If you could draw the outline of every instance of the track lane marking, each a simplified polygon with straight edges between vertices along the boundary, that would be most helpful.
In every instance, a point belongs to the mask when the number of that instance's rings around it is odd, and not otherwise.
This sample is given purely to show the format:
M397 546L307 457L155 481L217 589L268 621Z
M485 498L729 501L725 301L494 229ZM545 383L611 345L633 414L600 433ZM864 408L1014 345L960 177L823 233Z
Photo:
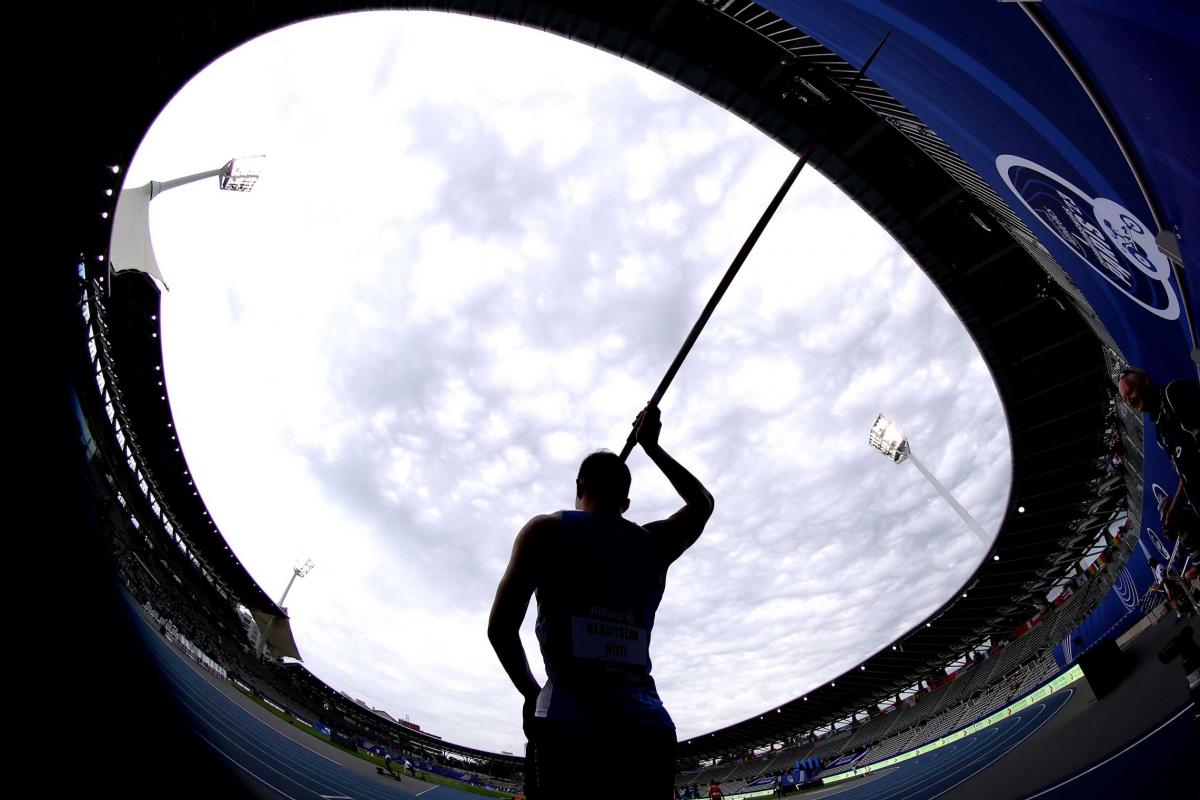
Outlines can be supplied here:
M303 791L318 794L310 785L338 791L335 784L342 783L359 796L381 800L414 797L398 787L379 786L338 762L293 739L256 716L214 685L198 667L158 634L142 617L136 616L136 622L140 623L142 643L151 659L156 663L175 700L191 717L193 730L227 759L276 791L280 791L214 744L195 727L200 725ZM295 745L327 761L332 766L324 768L293 750L289 751L284 743ZM256 737L252 725L245 725L244 719L252 719L269 733L263 737ZM295 774L288 774L271 764L290 770Z
M194 719L262 765L302 789L320 797L348 797L344 795L321 795L296 778L332 789L327 783L349 781L359 796L373 797L382 800L420 796L443 786L431 786L415 795L396 787L379 786L353 772L350 768L295 740L255 715L217 687L201 669L153 631L144 619L138 619L144 627L143 645L158 664L161 673L174 690L175 700L185 706ZM273 742L256 741L238 721L252 719L280 740L300 747L309 753L319 756L335 768L334 774L316 770L315 766L283 750ZM290 800L294 798L266 781L196 730L198 735L225 758L262 783ZM297 776L289 776L238 742L235 737L277 764L296 770ZM188 681L193 675L200 681L197 685Z
M177 700L187 706L198 721L204 723L214 732L267 768L309 791L316 793L294 777L287 775L234 740L231 733L277 764L291 769L305 781L327 789L336 789L330 784L346 781L361 784L355 787L360 794L385 800L394 800L396 794L382 794L343 765L324 756L338 770L331 774L320 771L313 765L284 751L280 748L251 737L248 732L235 724L234 720L252 719L280 739L303 748L310 753L321 755L277 730L239 705L206 681L202 684L204 692L211 693L216 701L203 697L185 683L182 676L174 673L180 668L164 660L160 663L164 676L174 687ZM187 663L174 649L168 647L172 655L182 662ZM225 709L230 705L237 711L231 714ZM412 796L402 792L400 796Z
M317 751L277 730L229 697L214 686L213 688L233 705L255 721L288 739L313 754L338 766L342 766L339 762ZM170 648L172 652L202 680L208 685L212 685L191 661L180 656L174 649Z
M931 796L928 800L934 800L966 782L986 769L1002 760L1007 754L1022 744L1052 719L1066 704L1075 693L1075 689L1067 688L1069 694L1057 707L1027 733L984 766L982 766L953 785L935 795ZM1044 701L1039 706L1042 710L1047 709ZM1037 722L1037 715L1032 719Z
M1085 770L1035 794L1027 796L1024 800L1032 800L1082 777L1123 754L1155 734L1160 730L1173 722L1180 716L1194 707L1195 703L1191 702L1170 718L1151 731L1113 755Z
M200 732L195 733L222 756L254 778L289 800L294 800L296 799L274 786L244 766L226 753L219 747L205 737Z
M1050 699L1014 715L998 724L977 732L950 745L936 750L897 766L894 780L881 780L872 784L847 787L838 795L843 795L849 800L875 800L879 798L898 798L919 797L930 800L955 787L938 791L938 784L950 780L964 769L976 768L971 777L999 759L991 757L999 750L1008 747L1001 755L1018 745L1057 713L1069 698L1070 694L1047 716L1043 717ZM1020 739L1015 745L1007 746L1014 738ZM1037 727L1030 729L1031 723L1037 722ZM923 792L938 792L927 796Z
M242 751L248 756L261 764L268 769L286 779L311 792L320 796L317 791L306 786L294 778L289 776L257 756L246 748L241 746L229 736L220 730L214 729L214 732L228 740L230 744ZM322 788L332 789L334 787L322 786ZM314 780L313 782L321 785L320 781ZM203 737L203 735L196 732Z

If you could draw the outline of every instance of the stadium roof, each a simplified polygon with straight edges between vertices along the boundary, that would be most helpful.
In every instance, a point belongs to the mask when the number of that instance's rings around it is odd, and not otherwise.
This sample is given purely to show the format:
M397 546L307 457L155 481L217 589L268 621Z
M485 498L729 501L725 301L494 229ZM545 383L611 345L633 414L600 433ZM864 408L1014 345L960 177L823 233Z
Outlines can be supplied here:
M787 21L752 3L711 3L688 0L661 3L454 1L438 3L391 3L391 7L440 8L519 22L594 45L664 74L729 109L795 152L821 129L811 162L886 228L936 283L971 334L994 377L1010 426L1014 475L1008 509L992 552L972 578L930 618L900 639L902 651L887 647L835 681L781 707L682 744L681 757L700 758L742 750L845 715L945 665L984 637L1009 633L1044 605L1044 596L1127 498L1140 511L1142 488L1139 473L1124 482L1104 481L1105 429L1112 424L1110 368L1146 337L1109 313L1105 326L1088 299L1096 297L1084 271L1066 272L1044 228L1035 233L994 189L995 175L984 178L896 97L868 78L850 95L846 90L856 67ZM93 267L108 245L109 224L98 213L104 190L120 184L109 165L127 165L155 116L186 81L221 54L271 29L317 15L365 8L333 2L247 3L80 8L65 45L77 65L93 64L99 79L71 98L84 122L69 160L78 181L66 192L62 217L72 244ZM189 535L193 551L249 606L276 613L278 609L239 565L188 479L186 462L170 437L170 395L159 385L162 353L157 339L159 291L145 274L114 275L107 312L111 363L119 378L129 420L157 486Z
M168 381L164 379L159 321L159 289L142 273L116 274L111 282L115 288L92 311L101 359L106 362L110 379L106 388L121 409L122 427L161 503L168 509L175 532L185 541L189 551L241 603L254 611L286 620L287 616L254 580L224 540L191 479L186 457L175 436L169 401ZM97 409L103 404L94 381L78 381L77 390L85 397L92 397ZM114 440L113 449L121 450Z

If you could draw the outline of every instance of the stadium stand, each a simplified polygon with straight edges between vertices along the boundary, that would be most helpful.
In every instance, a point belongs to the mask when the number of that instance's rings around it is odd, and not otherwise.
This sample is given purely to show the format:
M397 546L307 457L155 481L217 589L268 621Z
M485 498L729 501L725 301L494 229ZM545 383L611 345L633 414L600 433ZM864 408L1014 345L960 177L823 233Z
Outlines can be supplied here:
M819 754L827 758L845 755L861 745L876 742L858 766L875 763L920 746L982 719L1052 679L1060 669L1049 649L1065 631L1074 627L1078 618L1095 598L1106 591L1133 547L1133 541L1122 540L1118 555L1123 557L1108 563L1069 601L1049 612L1038 625L1000 649L992 656L961 672L954 680L920 697L915 703L865 725L840 748L821 748ZM847 767L828 772L836 775L851 768ZM888 716L894 717L885 729L884 722Z

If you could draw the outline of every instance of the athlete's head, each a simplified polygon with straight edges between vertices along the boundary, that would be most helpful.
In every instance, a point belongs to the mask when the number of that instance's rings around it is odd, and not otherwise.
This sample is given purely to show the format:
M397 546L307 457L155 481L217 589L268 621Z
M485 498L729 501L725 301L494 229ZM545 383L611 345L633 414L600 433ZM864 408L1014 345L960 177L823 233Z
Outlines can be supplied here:
M628 468L618 455L606 450L599 450L587 456L581 464L576 483L576 508L596 511L602 513L623 513L629 506L628 495L632 477Z
M1158 398L1158 390L1148 372L1140 368L1132 367L1123 372L1119 382L1119 389L1121 396L1128 406L1135 411L1154 413Z

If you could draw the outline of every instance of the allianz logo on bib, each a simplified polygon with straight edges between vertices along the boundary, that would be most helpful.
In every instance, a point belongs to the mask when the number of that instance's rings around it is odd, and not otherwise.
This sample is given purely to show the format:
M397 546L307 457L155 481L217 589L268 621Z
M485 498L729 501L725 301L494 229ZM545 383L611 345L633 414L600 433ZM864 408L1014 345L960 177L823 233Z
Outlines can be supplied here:
M1003 180L1028 209L1064 244L1112 285L1143 308L1164 319L1173 320L1179 318L1180 306L1171 282L1172 276L1170 264L1157 247L1153 230L1123 206L1104 198L1093 198L1060 176L1031 161L1012 155L1001 155L996 160L996 166Z

